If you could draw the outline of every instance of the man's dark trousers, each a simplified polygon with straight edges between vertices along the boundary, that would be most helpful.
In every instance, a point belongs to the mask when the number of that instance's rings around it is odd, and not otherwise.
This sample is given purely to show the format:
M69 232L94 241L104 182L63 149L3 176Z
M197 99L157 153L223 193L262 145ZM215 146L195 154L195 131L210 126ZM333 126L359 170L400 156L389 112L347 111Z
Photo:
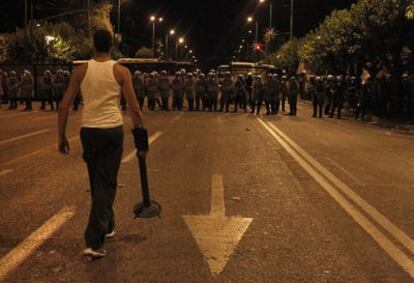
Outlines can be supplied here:
M88 223L85 234L86 247L94 249L101 249L104 242L106 234L111 233L114 229L114 217L113 206L116 194L117 184L117 179L123 152L123 129L121 125L120 127L106 129L86 128L81 128L81 139L84 153L83 158L87 164L90 182L92 199L92 204Z

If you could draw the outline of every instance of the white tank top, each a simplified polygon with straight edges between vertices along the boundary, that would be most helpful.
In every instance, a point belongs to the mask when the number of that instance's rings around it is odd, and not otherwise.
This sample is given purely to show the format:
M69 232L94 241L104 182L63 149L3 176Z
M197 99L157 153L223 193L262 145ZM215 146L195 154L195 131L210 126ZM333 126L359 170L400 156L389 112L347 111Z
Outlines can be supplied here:
M81 126L87 128L112 128L120 126L123 124L122 116L119 104L119 100L121 93L121 87L115 78L113 72L115 61L111 60L104 62L98 62L92 59L88 63L87 72L81 84L81 91L84 102L84 106L82 114L82 119Z

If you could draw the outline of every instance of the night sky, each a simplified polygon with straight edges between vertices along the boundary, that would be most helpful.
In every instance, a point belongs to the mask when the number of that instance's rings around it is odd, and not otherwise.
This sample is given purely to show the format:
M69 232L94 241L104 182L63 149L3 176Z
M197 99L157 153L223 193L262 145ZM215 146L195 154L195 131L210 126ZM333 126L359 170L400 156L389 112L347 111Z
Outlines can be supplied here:
M152 31L149 19L150 14L156 14L165 18L165 22L157 28L158 35L164 38L165 32L174 27L180 35L184 35L200 60L219 61L231 57L235 49L240 45L241 37L246 36L249 28L246 24L246 17L251 14L260 20L260 30L269 24L269 8L268 3L258 5L259 0L145 0L122 0L122 13L121 31L129 44L131 53L143 45L151 46ZM332 10L346 8L357 0L295 0L295 24L294 28L296 36L301 36L317 26ZM22 25L23 11L23 0L12 1L0 0L0 32L13 30L16 25ZM60 11L76 6L86 5L86 0L34 0L36 5L35 18L49 15L54 13L54 5ZM289 31L290 0L273 0L274 20L274 27L282 34ZM116 25L116 16L117 8L115 5L112 22ZM112 0L117 6L117 0ZM70 5L63 5L64 1Z

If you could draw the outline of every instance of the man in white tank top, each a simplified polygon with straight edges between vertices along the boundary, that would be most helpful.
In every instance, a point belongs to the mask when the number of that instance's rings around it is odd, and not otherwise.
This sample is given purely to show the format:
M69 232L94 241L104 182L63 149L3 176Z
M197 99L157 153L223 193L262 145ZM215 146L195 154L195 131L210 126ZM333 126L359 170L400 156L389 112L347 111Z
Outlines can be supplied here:
M133 132L139 155L144 158L148 150L148 136L143 124L143 120L133 87L132 78L129 70L111 59L109 53L112 46L112 35L109 31L99 30L94 34L94 45L96 53L93 59L87 63L75 68L72 74L68 88L65 93L59 115L59 151L63 154L69 154L69 144L65 134L69 110L73 100L77 94L81 90L84 100L84 108L82 114L81 138L83 149L83 157L87 165L91 188L92 204L88 223L85 234L86 249L84 251L85 256L96 258L104 257L107 252L103 249L104 239L114 237L114 213L112 209L115 197L117 185L117 178L123 151L123 120L119 105L119 100L122 92L130 108L130 115L134 128Z

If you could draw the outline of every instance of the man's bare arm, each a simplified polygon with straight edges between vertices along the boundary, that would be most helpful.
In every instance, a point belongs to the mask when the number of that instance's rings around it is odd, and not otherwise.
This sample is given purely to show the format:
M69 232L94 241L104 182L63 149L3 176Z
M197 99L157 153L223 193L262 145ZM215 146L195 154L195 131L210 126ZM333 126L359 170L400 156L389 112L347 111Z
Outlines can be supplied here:
M144 127L143 119L142 114L139 107L135 92L133 87L132 78L130 71L126 68L122 66L118 66L118 71L122 80L122 92L129 106L129 112L134 128L140 128Z
M66 129L69 111L72 103L75 97L79 93L82 76L84 72L83 67L78 67L80 68L75 68L71 76L69 84L67 90L65 91L61 106L59 112L58 116L59 138L59 151L62 153L69 153L69 146L67 142L66 135Z

